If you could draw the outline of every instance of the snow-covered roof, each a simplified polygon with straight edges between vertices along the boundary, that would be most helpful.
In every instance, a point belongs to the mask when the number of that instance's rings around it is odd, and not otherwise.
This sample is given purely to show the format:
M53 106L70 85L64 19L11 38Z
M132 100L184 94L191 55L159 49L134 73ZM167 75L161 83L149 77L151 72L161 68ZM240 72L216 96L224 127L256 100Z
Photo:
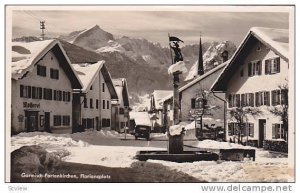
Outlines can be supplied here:
M129 94L128 90L127 81L125 78L119 78L115 79L112 79L112 81L114 85L116 91L119 99L119 103L120 102L121 98L124 104L124 106L129 106Z
M44 41L37 41L28 43L24 42L12 42L12 59L11 68L12 78L17 80L23 77L23 75L34 68L34 64L38 62L57 42L58 41L52 40L46 40Z
M135 120L135 124L138 125L152 126L151 125L150 117L148 113L149 112L135 112L131 111L129 115L130 115L130 119L134 119Z
M154 90L154 92L152 94L154 100L154 104L156 109L162 109L162 107L161 100L173 93L173 91L171 90Z
M36 63L39 61L51 50L55 51L55 54L61 55L60 59L65 61L59 61L62 65L63 69L68 73L66 73L69 78L72 78L72 84L73 88L80 88L82 87L81 83L78 78L78 77L73 68L70 61L63 48L58 40L43 40L45 41L25 42L12 42L12 56L11 69L12 79L18 80L23 78L26 74L34 69Z
M99 72L105 62L106 61L99 61L99 62L92 64L87 63L81 64L72 64L83 86L82 90L84 93L88 92L89 89L93 83Z
M229 60L225 62L212 69L204 74L198 77L192 81L183 86L179 89L179 93L180 93L188 88L189 88L195 84L196 84L200 81L211 75L217 71L225 67L229 62ZM173 96L173 92L171 92L159 101L159 103L161 106L163 102L172 98Z
M235 62L244 58L244 55L249 52L248 47L254 46L255 42L259 41L269 48L274 52L279 55L282 59L288 62L289 60L289 30L287 29L265 28L263 27L252 27L249 31L232 57L230 61L223 70L212 86L210 90L220 91L224 91L230 77L234 73L235 69L239 62Z
M106 62L104 61L98 61L97 63L93 63L93 64L88 63L72 64L76 70L77 73L80 78L83 82L83 89L80 90L84 93L86 93L89 91L90 87L95 80L96 76L100 74L99 72L101 72L103 76L105 82L107 86L111 96L111 99L116 100L118 99L118 95L117 94L114 86L112 80L111 76L106 67L104 63Z
M250 33L251 31L255 37L265 44L274 51L274 52L283 55L281 56L287 60L288 60L289 56L289 30L287 29L278 29L270 28L258 27L254 27L250 29Z

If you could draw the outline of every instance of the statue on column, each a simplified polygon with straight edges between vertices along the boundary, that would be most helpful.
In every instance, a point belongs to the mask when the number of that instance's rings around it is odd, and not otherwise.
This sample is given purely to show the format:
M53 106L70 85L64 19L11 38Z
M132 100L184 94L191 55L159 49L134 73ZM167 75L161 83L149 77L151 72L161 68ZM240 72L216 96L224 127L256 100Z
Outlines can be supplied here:
M179 46L179 42L184 42L178 38L173 36L169 36L169 43L170 47L174 52L175 55L174 58L173 62L176 63L180 61L183 61L183 58L180 47Z

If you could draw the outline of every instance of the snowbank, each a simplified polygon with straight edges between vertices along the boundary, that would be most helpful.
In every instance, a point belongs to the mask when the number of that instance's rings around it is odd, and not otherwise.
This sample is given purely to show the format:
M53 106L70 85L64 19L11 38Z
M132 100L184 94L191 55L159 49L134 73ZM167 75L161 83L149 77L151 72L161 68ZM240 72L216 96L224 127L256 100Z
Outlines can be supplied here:
M176 72L186 73L188 71L184 62L182 61L180 61L176 63L171 65L168 69L168 72L170 75Z
M207 149L229 149L233 148L248 149L257 149L257 148L249 146L244 146L240 144L231 143L227 142L222 142L211 140L203 140L198 142L197 147Z

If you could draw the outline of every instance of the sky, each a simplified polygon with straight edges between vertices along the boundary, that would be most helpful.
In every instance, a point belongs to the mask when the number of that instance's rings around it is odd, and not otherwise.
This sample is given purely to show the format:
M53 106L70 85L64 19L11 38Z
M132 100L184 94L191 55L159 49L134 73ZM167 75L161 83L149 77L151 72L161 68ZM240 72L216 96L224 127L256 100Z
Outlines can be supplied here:
M241 42L250 28L256 26L278 28L289 28L289 14L286 12L264 12L246 8L247 11L237 12L223 10L218 12L209 10L202 9L199 11L194 9L182 11L157 9L144 11L136 10L88 10L25 10L14 10L12 13L12 38L24 36L38 36L41 34L39 21L44 20L46 25L46 36L53 37L67 34L73 31L77 31L89 28L97 24L104 30L112 33L115 37L126 36L137 38L144 38L150 41L159 43L164 46L168 44L168 33L178 37L188 44L198 43L200 32L202 37L202 42L221 41L228 40L232 41L237 45Z

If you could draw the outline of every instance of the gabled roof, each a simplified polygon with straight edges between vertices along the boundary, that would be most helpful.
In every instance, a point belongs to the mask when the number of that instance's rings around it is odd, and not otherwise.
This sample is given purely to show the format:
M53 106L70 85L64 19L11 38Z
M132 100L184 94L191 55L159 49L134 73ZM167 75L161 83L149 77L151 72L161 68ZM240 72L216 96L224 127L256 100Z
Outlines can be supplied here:
M76 74L67 55L66 54L59 41L55 40L43 40L45 41L25 42L12 42L12 58L11 67L12 79L19 80L26 76L26 74L32 71L37 63L51 50L52 50L69 79L71 80L72 88L77 89L83 88L82 87L81 83Z
M76 71L76 72L78 75L83 84L83 88L80 90L84 93L87 93L94 82L96 78L100 73L98 72L101 72L103 76L105 82L111 95L111 99L115 99L114 100L118 99L118 97L112 81L112 79L104 63L106 62L104 61L100 61L98 62L93 64L87 63L76 64L72 64Z
M153 100L155 101L152 101L152 103L154 102L155 107L157 109L162 109L161 99L165 98L165 97L170 95L174 92L171 90L154 90L153 94L152 92Z
M258 42L262 43L269 48L275 53L279 55L281 58L287 62L289 61L289 29L278 29L270 28L256 27L252 27L249 31L244 39L232 57L230 61L216 80L214 84L212 85L211 90L218 91L224 91L230 78L235 71L236 67L241 63L243 63L244 60L249 53L249 50Z
M81 92L87 93L95 80L101 69L104 63L104 61L99 61L99 62L92 64L87 63L79 64L72 64L79 78L82 83L83 87L81 90L83 91Z
M217 71L223 69L229 62L229 60L225 62L212 69L204 74L198 77L185 85L180 88L179 89L179 93L180 93L189 88L198 83L204 79L208 77ZM162 105L161 103L165 101L169 100L173 98L173 92L171 92L171 93L163 98L159 101L160 103L160 105Z
M129 94L128 90L127 81L125 78L119 78L117 79L112 79L112 81L114 85L116 91L119 99L123 99L124 106L129 106Z

